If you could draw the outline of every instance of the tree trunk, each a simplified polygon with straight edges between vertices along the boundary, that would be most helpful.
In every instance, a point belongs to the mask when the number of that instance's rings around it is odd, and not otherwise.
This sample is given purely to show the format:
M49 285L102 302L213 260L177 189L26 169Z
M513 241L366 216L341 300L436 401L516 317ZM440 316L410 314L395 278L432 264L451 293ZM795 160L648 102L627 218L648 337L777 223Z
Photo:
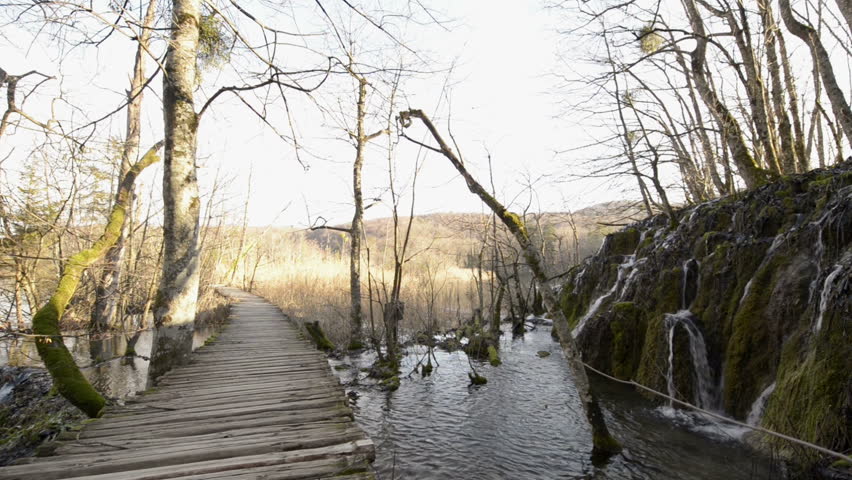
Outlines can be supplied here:
M548 277L541 256L531 241L525 225L518 215L509 211L493 196L489 194L470 174L461 161L443 139L427 116L420 110L408 110L399 114L403 127L409 127L414 118L420 119L430 132L435 141L439 144L439 148L434 149L446 157L465 180L469 190L480 198L506 226L519 244L542 294L545 305L554 316L554 325L559 335L559 340L569 367L573 374L579 397L592 430L593 440L593 455L608 456L621 450L621 445L610 435L601 410L591 388L580 353L571 334L566 317L560 308L556 295L548 285Z
M200 0L173 0L171 38L167 50L163 94L165 143L163 180L164 218L164 250L162 274L153 311L157 329L149 376L154 379L172 366L184 362L191 350L193 323L195 318L199 284L199 251L198 247L200 202L196 170L196 156L198 119L194 106L193 97L196 81L196 62L200 16Z
M808 45L811 53L812 60L819 70L821 80L832 107L833 113L837 118L844 135L852 143L852 111L835 76L829 53L824 47L816 31L810 26L799 22L794 16L789 0L779 0L780 14L788 30Z
M781 167L778 158L774 132L774 125L767 102L766 89L751 41L751 34L747 15L741 2L738 7L741 24L739 23L732 7L725 9L723 17L731 30L745 70L746 92L755 133L755 139L756 148L763 153L763 158L767 167L776 173L781 174Z
M776 33L781 59L782 69L784 73L784 80L787 93L789 97L789 109L793 130L795 134L795 142L796 156L798 162L797 168L799 172L805 172L809 170L810 159L805 147L805 137L803 125L803 120L799 110L799 100L795 82L786 47L786 42L784 37L779 28ZM814 97L819 98L819 93ZM818 87L818 81L815 87Z
M781 148L780 158L781 164L781 173L788 174L796 173L798 163L792 127L784 102L784 89L781 79L781 70L776 48L777 27L771 5L767 0L758 3L764 30L764 44L767 57L767 66L771 82L771 96L774 113L777 119Z
M850 33L852 33L852 0L836 0L837 5L845 19L850 30Z
M160 160L156 154L163 142L160 142L150 149L143 158L132 167L122 180L118 192L117 198L102 236L88 249L71 256L65 265L58 285L49 300L33 317L33 332L37 335L36 344L38 352L53 380L58 392L70 402L91 417L100 416L105 403L104 399L88 382L75 363L73 357L64 344L59 326L59 322L68 304L75 292L86 269L102 257L118 238L126 218L134 183L139 173L147 167Z
M126 136L121 155L121 162L119 178L123 178L136 160L139 152L141 112L145 79L145 58L155 20L157 0L149 0L145 18L139 37L130 89L127 93L128 99L126 126ZM130 221L124 223L116 244L106 253L103 272L97 286L91 321L91 329L95 331L103 331L115 323L118 304L121 296L120 289L123 268L122 264L126 248L126 239L132 226ZM128 212L132 211L133 191L131 190Z
M367 81L362 77L356 77L358 82L356 141L356 154L353 166L353 189L354 211L350 229L350 349L357 349L363 347L363 326L361 298L361 247L363 224L363 215L362 170L364 159L364 151L367 141L364 129L364 120L366 113Z
M721 101L710 85L705 72L705 63L707 46L708 42L703 22L693 0L684 0L684 4L693 32L696 37L696 46L691 55L691 70L696 87L701 98L723 127L721 134L725 143L728 147L741 176L746 184L747 188L751 188L761 185L768 180L767 172L760 168L752 155L749 147L746 142L738 121Z

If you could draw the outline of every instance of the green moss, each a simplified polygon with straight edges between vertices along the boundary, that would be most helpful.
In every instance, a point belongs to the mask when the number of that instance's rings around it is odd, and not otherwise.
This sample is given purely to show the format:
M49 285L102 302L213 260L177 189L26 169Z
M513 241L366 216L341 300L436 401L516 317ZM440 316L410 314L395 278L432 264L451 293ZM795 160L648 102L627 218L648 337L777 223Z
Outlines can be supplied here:
M770 342L770 324L773 320L764 313L783 266L789 259L779 255L764 264L752 279L747 296L741 300L737 298L738 307L734 316L732 330L726 350L725 377L725 407L740 419L745 416L752 401L758 396L761 385L765 385L774 369L777 357L767 346Z
M607 434L603 434L597 431L593 432L593 455L610 456L619 452L623 449L621 445L612 435Z
M494 345L489 345L487 349L490 364L495 367L501 365L501 360L499 356L499 352L497 350Z
M334 475L336 477L340 477L368 472L365 468L361 467L350 467L345 469L341 470Z
M400 386L400 379L398 375L395 375L390 377L386 378L381 381L382 386L389 391L396 391Z
M844 319L840 308L824 318L823 329L815 339L811 334L808 325L802 325L800 333L790 338L786 343L778 370L776 389L767 406L764 423L768 427L801 439L838 451L847 451L852 445L850 418L847 411L852 400L848 391L849 379L849 359L852 355L852 345L849 341L847 327L849 319ZM792 453L807 464L820 459L812 453L797 450ZM789 450L792 446L778 443L782 449Z
M504 222L512 224L513 226L518 232L521 235L525 238L529 238L529 236L524 223L518 215L512 212L507 210L503 210L502 215ZM491 199L496 203L498 203L492 197Z
M348 344L347 349L351 351L358 350L360 350L364 348L364 346L363 342L354 339Z
M808 191L826 191L830 187L832 183L835 178L835 175L825 173L818 175L816 179L811 181L805 186Z
M552 354L548 351L541 350L543 351L537 351L537 356L540 358L546 358L550 356Z
M618 232L611 233L607 237L607 254L612 255L630 255L636 250L639 243L640 233L638 229L630 227Z
M612 334L611 357L611 369L614 376L625 380L632 379L636 374L641 360L642 350L644 343L646 324L643 313L633 302L621 302L613 306L613 318L609 325Z
M472 385L483 385L487 384L487 378L478 374L478 373L474 372L470 372L469 371L468 376Z
M649 234L648 234L642 241L637 250L641 250L640 251L645 249L649 246L653 244L654 240L654 236Z
M582 291L577 294L573 292L573 285L568 284L563 287L560 299L560 308L564 314L570 328L574 328L579 321L588 309L591 302L590 294ZM617 264L615 267L617 272Z
M665 342L665 332L663 319L662 315L656 316L648 317L647 324L640 362L636 374L636 379L638 383L659 391L665 391L666 386L665 377L665 373L667 369L667 348Z
M638 368L636 372L636 378L638 382L651 388L661 391L665 391L665 373L668 367L667 362L668 352L665 338L664 315L668 313L674 313L680 309L681 295L681 278L682 272L680 268L676 268L661 272L657 285L652 296L654 300L653 308L643 313L645 319L644 342Z
M319 350L330 351L334 350L334 344L328 339L320 326L318 321L313 322L305 322L305 327L313 342Z

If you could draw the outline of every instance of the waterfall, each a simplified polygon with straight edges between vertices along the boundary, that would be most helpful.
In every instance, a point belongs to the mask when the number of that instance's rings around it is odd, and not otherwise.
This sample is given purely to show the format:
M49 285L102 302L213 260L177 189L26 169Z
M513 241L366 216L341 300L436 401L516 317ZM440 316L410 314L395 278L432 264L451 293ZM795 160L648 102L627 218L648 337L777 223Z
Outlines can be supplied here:
M578 293L580 285L581 285L581 280L586 272L586 268L583 268L579 273L575 279L574 282L574 286L573 293L576 294Z
M633 265L630 273L624 283L617 298L620 300L622 299L630 287L633 283L636 277L640 270L640 266L647 262L647 257L641 259L637 261Z
M618 266L618 271L617 278L612 287L605 293L596 299L572 331L572 336L576 338L582 331L589 319L594 316L603 303L617 291L627 270L633 267L635 263L635 255L627 255L624 262Z
M824 313L828 306L829 298L831 291L831 287L834 281L842 271L843 267L841 264L836 264L834 268L826 278L824 282L820 297L819 311L814 328L814 333L818 333L821 329Z
M685 261L682 268L683 272L682 280L681 307L682 310L687 310L692 302L688 297L689 287L689 275L694 267L696 291L700 282L698 277L700 264L693 258L690 259Z
M677 325L682 325L688 335L690 355L694 369L693 378L694 403L701 408L716 410L717 406L717 398L713 384L711 372L707 357L706 345L703 336L693 320L693 314L687 310L681 310L674 314L665 314L665 321L669 350L669 362L667 376L668 395L675 398L674 371L674 333Z
M750 425L757 425L763 414L768 397L773 393L776 386L776 382L773 382L761 393L752 405L746 421Z
M741 307L748 295L752 286L753 278L751 278L747 283L744 289L743 294L738 304L739 307Z

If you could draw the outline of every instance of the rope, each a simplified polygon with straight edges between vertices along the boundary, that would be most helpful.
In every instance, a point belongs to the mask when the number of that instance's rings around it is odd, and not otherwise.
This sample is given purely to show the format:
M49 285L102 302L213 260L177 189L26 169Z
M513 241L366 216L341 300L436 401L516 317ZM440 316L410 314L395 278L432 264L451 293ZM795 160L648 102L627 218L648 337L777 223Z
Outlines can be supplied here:
M585 363L582 364L588 369L601 376L618 383L634 386L655 395L669 400L682 406L689 408L731 424L743 427L779 438L820 452L834 457L847 462L852 463L852 457L800 439L793 437L758 426L748 424L707 410L650 388L632 380L622 380L607 374Z

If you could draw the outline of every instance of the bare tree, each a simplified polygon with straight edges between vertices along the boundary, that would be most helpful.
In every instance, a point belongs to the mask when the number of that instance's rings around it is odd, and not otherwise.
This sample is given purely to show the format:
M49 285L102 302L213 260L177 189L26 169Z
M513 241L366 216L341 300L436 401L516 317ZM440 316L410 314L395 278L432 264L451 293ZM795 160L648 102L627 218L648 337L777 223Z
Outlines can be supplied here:
M542 294L546 308L554 315L554 327L558 333L560 344L565 354L569 369L572 371L581 402L593 434L593 454L607 456L620 451L621 447L609 432L601 410L589 383L579 350L576 345L570 331L567 320L559 307L557 298L548 284L549 277L538 249L531 242L525 224L517 214L511 212L481 186L467 170L463 163L444 140L429 118L420 110L401 111L399 118L403 128L410 127L414 119L420 120L426 127L432 137L438 144L437 148L425 144L403 134L406 139L444 156L448 160L464 179L469 190L480 198L494 213L514 236L523 252L526 261Z
M137 37L137 47L130 87L127 93L127 113L125 137L121 153L121 160L119 178L123 178L138 155L141 132L141 120L143 93L147 80L145 73L145 63L150 47L152 31L154 26L157 0L149 0L145 16ZM91 328L96 331L103 331L116 321L117 307L120 301L121 292L119 290L121 283L127 236L131 227L131 222L126 222L116 243L106 254L104 268L97 289L92 314ZM133 192L131 192L131 202L133 202Z
M812 26L804 24L796 19L789 0L779 0L780 15L788 29L795 35L808 45L815 68L818 69L820 79L830 102L833 111L847 140L852 144L852 112L844 94L837 81L832 64L831 57L822 42L817 32ZM839 3L843 10L844 15L848 14L849 1Z

